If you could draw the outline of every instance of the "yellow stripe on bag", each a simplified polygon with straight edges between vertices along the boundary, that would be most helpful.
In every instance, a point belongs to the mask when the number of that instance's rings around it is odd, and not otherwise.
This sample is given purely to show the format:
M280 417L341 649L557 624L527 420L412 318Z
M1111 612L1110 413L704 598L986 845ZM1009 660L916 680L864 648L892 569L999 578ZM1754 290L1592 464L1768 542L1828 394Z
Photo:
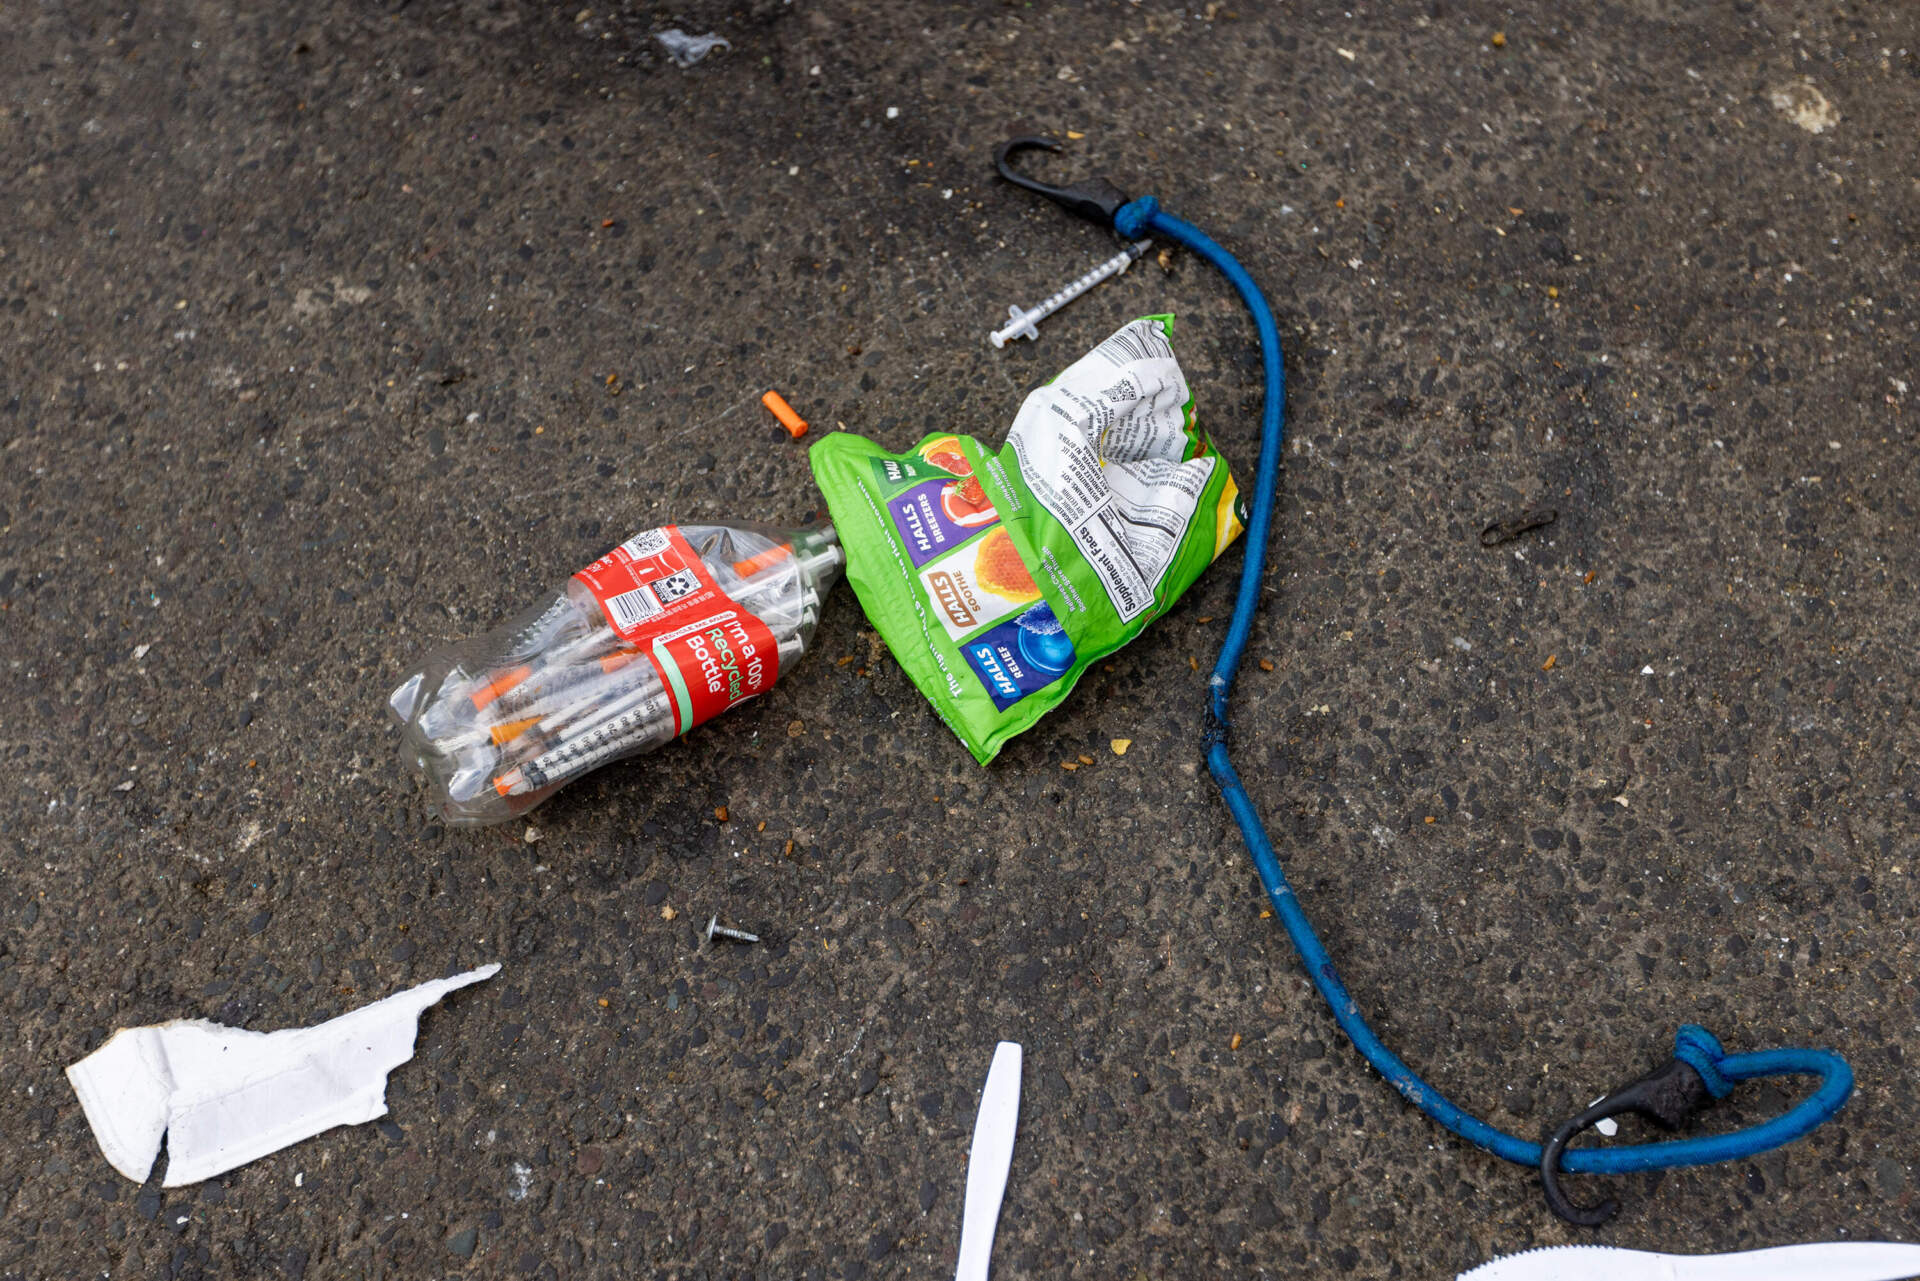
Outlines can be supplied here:
M1239 488L1229 471L1216 508L1216 540L1213 556L1216 560L1244 529L1239 512Z

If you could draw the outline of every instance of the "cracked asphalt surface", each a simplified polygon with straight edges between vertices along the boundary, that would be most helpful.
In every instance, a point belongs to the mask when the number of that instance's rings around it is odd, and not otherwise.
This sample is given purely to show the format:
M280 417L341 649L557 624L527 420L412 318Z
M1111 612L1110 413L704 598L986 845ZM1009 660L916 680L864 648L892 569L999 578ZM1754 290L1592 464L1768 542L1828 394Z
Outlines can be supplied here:
M0 855L0 1276L882 1278L951 1270L974 1102L996 1038L1026 1045L1025 1098L995 1267L1005 1277L1445 1277L1496 1254L1574 1239L1693 1251L1915 1232L1916 688L1915 393L1920 22L1909 4L1750 2L979 5L472 3L121 6L0 3ZM904 445L936 426L998 440L1023 394L1131 315L1171 308L1202 420L1250 484L1259 365L1241 308L1202 263L1149 259L1001 353L985 331L1112 251L1100 232L990 178L993 143L1038 128L1073 139L1055 168L1151 192L1241 255L1282 316L1292 425L1267 595L1237 704L1239 766L1353 992L1396 1050L1471 1109L1532 1136L1662 1059L1679 1022L1702 1021L1734 1048L1830 1044L1855 1064L1860 1088L1836 1124L1751 1163L1618 1181L1619 1220L1581 1236L1549 1217L1532 1178L1440 1133L1361 1065L1307 987L1198 759L1206 669L1228 613L1238 553L986 770L940 726L839 590L812 657L768 696L501 829L444 830L399 761L384 694L423 649L485 628L639 527L721 514L794 522L819 507L803 455L755 403L775 386L814 424ZM120 1026L198 1016L265 1031L315 1022L417 982L498 959L504 972L429 1011L380 1123L331 1132L194 1188L133 1187L102 1160L62 1071ZM765 935L763 946L697 952L695 926L717 911ZM683 71L652 40L673 25L732 43ZM1717 1128L1781 1110L1791 1090L1746 1087L1714 1113ZM1556 523L1489 550L1482 525L1542 505Z

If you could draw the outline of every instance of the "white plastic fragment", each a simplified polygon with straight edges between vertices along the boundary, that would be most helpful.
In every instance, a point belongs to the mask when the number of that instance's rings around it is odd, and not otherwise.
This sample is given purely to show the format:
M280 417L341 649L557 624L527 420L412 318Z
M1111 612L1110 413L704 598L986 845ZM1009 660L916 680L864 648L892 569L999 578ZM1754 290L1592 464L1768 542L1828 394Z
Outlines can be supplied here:
M138 1183L146 1180L165 1136L170 1154L164 1187L176 1187L207 1179L335 1127L366 1122L386 1114L385 1089L389 1071L412 1058L419 1015L450 992L492 977L501 967L495 963L451 977L427 982L313 1027L260 1033L197 1019L119 1030L102 1047L66 1070L104 1157L119 1173Z
M993 1239L1010 1168L1018 1120L1023 1054L1020 1044L1004 1041L997 1046L981 1096L970 1152L962 1220L962 1232L955 1277L957 1281L987 1281Z
M1893 1281L1920 1275L1920 1245L1875 1242L1826 1242L1794 1245L1729 1254L1691 1255L1666 1254L1595 1245L1546 1247L1499 1258L1461 1274L1457 1281L1653 1281L1763 1281Z
M690 68L702 60L716 48L731 50L731 43L727 40L712 33L703 36L693 35L677 28L673 28L657 33L655 38L662 45L671 61L681 68Z

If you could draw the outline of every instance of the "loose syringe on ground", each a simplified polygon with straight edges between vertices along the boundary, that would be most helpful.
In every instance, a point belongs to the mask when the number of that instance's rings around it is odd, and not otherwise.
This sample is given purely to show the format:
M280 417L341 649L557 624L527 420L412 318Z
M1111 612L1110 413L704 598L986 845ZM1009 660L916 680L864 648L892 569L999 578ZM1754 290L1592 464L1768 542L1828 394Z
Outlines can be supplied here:
M1133 243L1049 296L1032 309L1024 309L1017 304L1009 305L1009 323L989 334L989 342L996 348L1002 348L1008 340L1015 338L1037 339L1037 323L1051 315L1105 280L1124 274L1131 264L1151 247L1151 242L1143 240Z
M404 726L405 754L427 779L437 811L452 823L500 822L530 809L570 780L613 760L652 750L734 704L763 692L807 650L824 596L838 577L843 557L830 524L794 531L744 524L663 527L642 532L589 565L540 605L480 638L434 652L392 693L389 706Z

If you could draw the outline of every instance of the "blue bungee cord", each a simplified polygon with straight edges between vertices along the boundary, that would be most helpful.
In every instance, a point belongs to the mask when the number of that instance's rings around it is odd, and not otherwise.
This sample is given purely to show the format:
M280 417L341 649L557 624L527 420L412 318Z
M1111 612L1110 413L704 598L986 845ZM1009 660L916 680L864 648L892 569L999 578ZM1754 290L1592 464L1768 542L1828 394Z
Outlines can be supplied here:
M1103 178L1069 188L1044 185L1012 169L1010 155L1027 148L1060 149L1050 138L1024 137L1005 142L995 154L1000 175L1134 241L1152 235L1179 244L1216 267L1235 288L1253 319L1260 341L1265 386L1259 464L1245 540L1245 558L1231 620L1209 682L1211 694L1203 738L1208 767L1246 843L1263 888L1310 978L1356 1049L1401 1095L1441 1126L1509 1162L1539 1169L1548 1202L1556 1214L1579 1225L1598 1226L1617 1210L1613 1201L1586 1208L1570 1202L1558 1186L1559 1171L1606 1176L1747 1159L1803 1137L1834 1116L1851 1095L1854 1074L1842 1056L1827 1050L1790 1048L1729 1055L1705 1028L1685 1024L1676 1035L1672 1062L1611 1094L1558 1128L1544 1145L1507 1133L1465 1111L1419 1077L1378 1038L1349 994L1286 877L1263 824L1229 757L1231 689L1256 617L1280 468L1284 428L1284 368L1277 324L1257 283L1232 255L1193 225L1163 211L1152 195L1131 200ZM1567 1143L1594 1123L1634 1111L1671 1130L1701 1107L1728 1094L1741 1081L1788 1075L1818 1076L1819 1088L1792 1109L1768 1121L1723 1135L1570 1151Z

